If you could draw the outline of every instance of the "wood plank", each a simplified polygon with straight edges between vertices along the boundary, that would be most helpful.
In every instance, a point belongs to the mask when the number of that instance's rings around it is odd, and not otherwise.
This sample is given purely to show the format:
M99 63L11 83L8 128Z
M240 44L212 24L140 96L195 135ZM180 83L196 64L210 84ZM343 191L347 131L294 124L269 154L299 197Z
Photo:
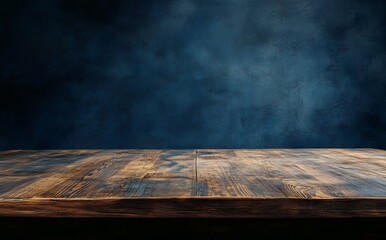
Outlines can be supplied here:
M47 171L42 172L42 175L34 176L33 174L29 174L28 170L16 172L17 176L21 177L25 177L29 179L26 184L17 185L8 191L0 195L1 198L16 199L27 199L33 197L39 196L49 189L58 185L63 182L69 181L71 176L67 173L75 174L74 173L81 171L91 164L98 161L101 156L106 154L102 151L86 151L85 156L83 151L71 150L69 151L64 151L63 156L61 155L61 151L58 152L59 157L50 161L42 161L49 166L54 166ZM75 154L75 161L71 160ZM79 153L80 157L77 157Z
M195 150L144 150L138 151L132 150L117 158L115 152L111 155L116 157L108 163L110 167L108 169L104 168L104 171L96 171L91 168L87 171L94 171L94 177L86 180L80 177L85 174L80 174L76 179L76 187L78 195L70 195L69 192L63 192L62 197L118 197L147 197L176 196L180 197L189 196L194 192L193 188L195 179L194 168L195 154ZM47 198L53 194L45 194ZM53 189L63 189L60 185L59 187Z
M85 158L101 151L99 150L46 150L44 151L18 151L17 155L1 157L0 160L0 197L7 198L12 198L12 194L18 195L20 192L22 198L28 197L27 195L23 195L23 193L28 192L28 185L35 187L40 182L47 178L50 179L53 173L68 168L68 165L75 164Z
M62 172L60 177L63 179L60 183L49 188L45 191L35 196L46 197L70 198L83 197L104 197L106 189L102 189L100 185L104 185L105 179L118 171L134 158L137 156L141 157L145 157L153 152L149 151L145 151L115 150L109 150L104 152L93 158L94 162L88 162L83 166L69 167ZM115 192L116 195L119 192Z
M263 166L250 163L248 158L244 158L235 154L233 150L223 150L208 149L204 150L197 150L197 180L199 188L197 191L197 196L226 196L253 197L270 198L285 197L284 193L279 188L276 181L267 181L262 176L267 175L267 169Z
M0 155L4 155L13 154L21 151L19 150L8 150L4 151L0 151Z
M258 176L259 180L267 185L270 184L282 192L286 197L295 198L332 198L331 194L326 192L316 186L324 179L317 179L318 172L314 171L309 171L312 169L301 168L297 162L291 161L300 157L296 155L296 150L270 149L272 150L235 150L237 156L239 156L250 165L264 170ZM302 158L307 157L306 153Z
M94 191L84 195L94 197L114 197L118 196L127 197L133 196L133 194L138 190L141 179L146 175L148 171L152 169L155 163L161 154L161 150L145 150L137 151L131 150L127 152L125 157L121 157L121 161L125 164L122 165L114 171L114 174L110 174L103 179L103 181L99 181L99 184L95 187Z
M19 151L12 153L14 154L1 155L0 160L0 176L23 176L40 175L49 172L54 168L69 164L90 155L100 152L100 150L44 150L42 151Z
M280 181L281 189L288 197L295 198L348 198L372 196L373 197L386 196L386 179L384 173L385 168L377 168L377 171L373 171L369 167L357 162L355 164L351 161L357 161L356 159L349 161L332 150L314 149L289 149L285 150L282 149L278 150L237 150L238 153L245 152L249 153L248 162L258 164L267 169L272 178L268 181Z
M61 198L70 198L120 196L125 197L129 196L133 197L156 196L189 196L194 192L193 187L195 176L194 172L195 150L143 150L139 151L135 150L105 150L89 156L80 161L70 162L70 155L64 156L58 161L51 159L55 164L56 169L55 173L50 173L39 178L32 178L26 183L22 185L18 183L16 187L11 191L5 192L9 187L5 189L1 197L22 199L34 197ZM10 178L3 178L3 182L10 182ZM38 164L33 167L41 166ZM65 162L69 164L64 166Z
M217 150L201 150L198 155L199 170L198 181L201 187L199 191L199 195L208 196L244 196L267 197L277 197L284 196L294 198L329 198L344 197L349 195L346 187L338 185L344 180L327 171L323 171L324 166L320 164L313 164L315 156L305 150L238 150L222 152L220 156ZM384 194L382 189L378 190L380 194Z
M299 165L303 162L307 162L308 165L316 169L320 169L325 177L325 178L329 178L333 177L339 180L336 183L322 186L329 189L334 188L341 193L337 197L353 198L366 196L379 197L386 195L386 179L384 174L385 168L377 166L375 172L372 165L367 163L364 161L356 159L352 157L348 157L332 149L328 151L324 150L312 151L311 153L313 157L309 159L303 158L297 159L297 164ZM372 161L370 157L369 161Z
M163 150L151 169L143 169L141 177L133 180L137 180L138 186L135 191L127 191L124 196L143 197L183 197L192 195L194 193L195 179L195 174L194 170L195 164L195 150Z

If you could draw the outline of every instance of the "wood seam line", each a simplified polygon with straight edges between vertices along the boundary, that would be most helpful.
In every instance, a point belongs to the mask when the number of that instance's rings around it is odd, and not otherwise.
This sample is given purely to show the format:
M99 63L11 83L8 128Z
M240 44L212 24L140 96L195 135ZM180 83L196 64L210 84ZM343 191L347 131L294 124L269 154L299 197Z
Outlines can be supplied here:
M195 172L194 187L195 188L194 191L194 195L197 196L198 194L198 169L197 164L198 152L196 148L195 150L195 155L194 164Z

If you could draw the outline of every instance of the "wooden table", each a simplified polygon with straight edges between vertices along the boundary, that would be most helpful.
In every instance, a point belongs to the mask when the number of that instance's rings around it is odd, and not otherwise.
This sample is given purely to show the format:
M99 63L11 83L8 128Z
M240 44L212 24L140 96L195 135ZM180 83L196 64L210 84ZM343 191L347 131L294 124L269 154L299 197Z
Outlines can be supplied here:
M0 152L0 216L61 217L147 217L151 218L166 217L213 218L236 217L272 218L343 217L386 217L386 151L373 149L269 149L265 150L239 149L202 149L198 150L55 150L33 151L14 150Z

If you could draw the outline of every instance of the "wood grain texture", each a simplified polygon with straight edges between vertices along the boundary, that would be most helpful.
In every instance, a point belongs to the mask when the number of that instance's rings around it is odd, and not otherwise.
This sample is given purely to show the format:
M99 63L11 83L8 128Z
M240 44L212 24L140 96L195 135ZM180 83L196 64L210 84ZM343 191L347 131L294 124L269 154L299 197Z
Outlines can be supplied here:
M385 217L386 213L386 201L382 199L291 199L280 198L266 199L231 197L227 198L209 197L172 198L165 197L163 198L145 198L91 199L32 199L20 201L4 201L0 202L0 211L2 216L37 217L119 217L146 218L160 217L158 218L280 218L333 218L362 217Z
M255 217L386 217L386 151L374 149L268 149L264 150L246 149L155 150L56 150L34 151L12 150L0 152L0 216L69 217Z

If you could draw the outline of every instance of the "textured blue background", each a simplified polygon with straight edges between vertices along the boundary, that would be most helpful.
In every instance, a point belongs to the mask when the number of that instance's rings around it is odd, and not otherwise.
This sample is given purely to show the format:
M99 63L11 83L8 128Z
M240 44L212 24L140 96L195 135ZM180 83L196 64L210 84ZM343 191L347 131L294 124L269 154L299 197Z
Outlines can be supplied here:
M264 148L287 147L369 147L386 148L386 1L322 0L288 0L276 1L228 0L214 1L208 0L144 1L92 0L30 1L11 0L0 2L0 149L21 148L35 149L54 148Z

